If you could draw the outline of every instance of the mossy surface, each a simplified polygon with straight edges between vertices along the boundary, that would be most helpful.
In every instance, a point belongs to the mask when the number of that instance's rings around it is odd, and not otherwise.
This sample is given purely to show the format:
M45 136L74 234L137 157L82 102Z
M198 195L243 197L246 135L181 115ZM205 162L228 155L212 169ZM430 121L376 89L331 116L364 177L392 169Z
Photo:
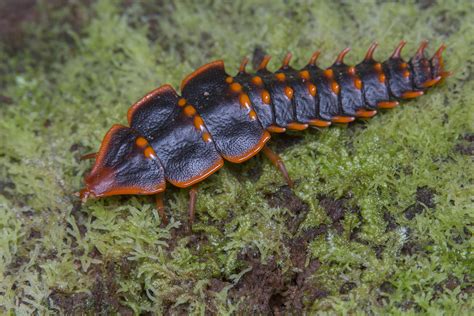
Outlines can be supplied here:
M368 2L363 5L325 1L292 3L287 1L217 1L161 3L105 0L62 6L60 1L43 1L27 9L30 14L10 16L8 34L3 29L0 58L0 313L18 314L47 313L91 314L96 313L182 313L205 314L313 312L324 314L402 313L469 314L473 309L473 195L474 87L472 79L474 60L474 8L471 1L427 1L395 3ZM372 119L343 128L310 131L275 137L272 147L282 156L297 186L291 191L271 164L260 156L242 165L228 165L200 185L194 234L186 236L183 226L187 219L187 191L170 188L166 194L167 211L171 218L169 226L162 226L151 197L115 197L81 204L72 194L78 190L91 162L79 161L81 154L96 151L105 132L115 123L126 123L125 115L129 106L147 92L164 83L178 84L193 69L216 58L225 60L229 73L236 69L242 57L265 51L278 60L288 51L293 52L295 66L303 66L314 49L322 49L320 64L329 65L340 50L347 46L354 48L346 60L356 64L374 39L381 45L375 56L382 60L401 39L409 40L404 56L408 58L423 38L431 41L430 52L443 42L447 44L446 65L455 74L442 85L418 99ZM6 16L16 1L6 1L0 14Z

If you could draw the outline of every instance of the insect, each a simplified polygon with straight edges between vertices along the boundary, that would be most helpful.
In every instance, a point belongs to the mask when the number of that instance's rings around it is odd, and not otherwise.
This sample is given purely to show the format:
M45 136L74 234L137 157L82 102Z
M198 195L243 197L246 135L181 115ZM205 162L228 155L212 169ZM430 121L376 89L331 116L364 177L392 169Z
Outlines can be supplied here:
M350 48L344 49L329 68L323 69L315 65L320 52L315 52L306 66L298 71L289 65L292 54L286 55L280 68L275 73L266 69L271 56L264 57L254 74L246 72L247 58L243 60L236 76L228 75L221 60L204 65L186 77L181 84L181 96L169 85L164 85L152 91L130 107L127 116L130 127L115 124L107 133L97 153L85 155L84 159L95 158L95 163L90 173L85 177L85 187L78 194L84 202L89 198L95 198L127 194L156 195L156 205L163 222L167 223L163 200L167 182L179 188L189 188L189 230L193 222L197 192L196 185L220 169L225 162L241 163L251 158L261 151L279 169L289 186L294 185L281 158L266 145L273 133L282 133L288 130L299 131L312 127L327 127L333 124L348 124L357 118L370 119L381 109L390 109L399 105L399 100L416 98L451 74L444 70L442 53L446 46L441 46L431 58L427 58L425 52L427 41L422 42L414 56L407 62L402 59L401 52L406 43L402 40L388 60L382 63L375 61L373 55L377 45L376 41L370 46L363 61L355 66L346 65L343 60Z

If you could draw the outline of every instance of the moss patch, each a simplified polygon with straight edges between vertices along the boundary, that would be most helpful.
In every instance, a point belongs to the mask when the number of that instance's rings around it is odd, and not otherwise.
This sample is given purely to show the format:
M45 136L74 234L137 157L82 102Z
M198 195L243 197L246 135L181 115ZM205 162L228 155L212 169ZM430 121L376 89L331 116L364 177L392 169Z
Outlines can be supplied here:
M102 0L65 8L61 1L32 3L27 9L32 13L9 16L13 26L0 32L0 250L0 311L4 313L161 313L281 313L292 311L339 313L394 313L407 312L466 314L472 309L472 273L473 187L472 142L474 114L472 3L460 1L351 4L326 1L288 5L285 1L241 2L202 4L182 2L156 4ZM282 156L297 186L291 191L271 164L260 156L239 166L227 166L200 185L194 235L185 235L183 225L187 219L187 192L170 188L166 193L167 212L171 215L170 225L163 227L150 197L115 197L80 205L72 193L79 189L91 163L78 161L81 155L96 150L104 134L113 123L125 123L126 109L145 93L166 82L177 86L183 77L197 67L213 59L224 58L229 71L236 68L243 56L259 57L264 50L278 58L292 50L295 66L302 66L315 48L323 51L320 64L329 65L339 50L352 45L353 49L347 60L356 64L374 38L381 44L376 57L387 56L401 38L410 41L405 52L413 52L421 39L447 43L446 64L456 74L422 98L377 116L368 123L359 122L346 128L334 128L275 137L272 145ZM21 34L21 40L11 41L14 32ZM7 1L15 10L15 1Z

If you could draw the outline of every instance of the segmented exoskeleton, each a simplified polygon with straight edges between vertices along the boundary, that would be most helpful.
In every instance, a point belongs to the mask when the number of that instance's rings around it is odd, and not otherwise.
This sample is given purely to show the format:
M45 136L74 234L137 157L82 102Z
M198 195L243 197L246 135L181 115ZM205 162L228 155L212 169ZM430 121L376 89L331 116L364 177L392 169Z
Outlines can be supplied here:
M426 42L422 43L413 58L406 62L401 58L400 53L406 42L402 41L387 61L380 63L372 59L377 43L371 45L363 61L355 66L346 65L343 60L349 49L342 50L332 66L324 70L315 64L320 52L315 52L306 66L300 70L296 70L289 65L292 54L287 54L281 67L274 73L266 69L270 57L265 55L255 74L246 73L248 59L244 59L236 76L227 75L222 61L216 61L203 66L185 78L181 86L181 96L169 85L162 86L149 93L131 107L128 112L129 127L115 124L106 134L98 153L87 155L83 158L96 158L92 171L85 178L86 187L80 192L81 199L126 194L157 194L157 206L163 221L167 221L163 205L163 193L168 182L180 188L191 187L189 209L191 226L193 221L196 196L195 185L220 169L226 160L235 163L246 161L261 151L277 166L291 187L292 182L281 159L265 145L273 133L282 133L288 130L303 130L309 127L327 127L334 123L345 124L360 118L367 119L373 117L379 109L389 109L399 105L399 100L416 98L450 74L444 70L442 55L443 44L429 60L425 55Z

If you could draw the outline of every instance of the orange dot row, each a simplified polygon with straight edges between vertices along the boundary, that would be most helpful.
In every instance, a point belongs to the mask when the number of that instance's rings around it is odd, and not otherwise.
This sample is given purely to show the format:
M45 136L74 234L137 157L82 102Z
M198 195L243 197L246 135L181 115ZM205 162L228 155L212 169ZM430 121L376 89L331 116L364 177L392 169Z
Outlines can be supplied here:
M308 92L314 97L316 96L317 92L317 86L310 82L307 82L306 84ZM299 72L299 74L300 78L304 80L302 81L309 81L311 78L309 71L305 70L303 70Z
M400 64L400 69L403 70L403 77L408 78L410 77L410 71L408 69L408 63L404 62Z
M262 90L261 95L262 101L266 104L270 104L271 101L270 94L267 90ZM258 76L254 76L250 81L255 85L260 87L264 84L262 78ZM284 92L288 99L292 99L294 94L294 90L290 87L286 85ZM308 86L308 90L311 95L314 96L316 95L316 86L310 83ZM309 72L305 70L305 71L300 72L300 77L305 80L309 80L310 76ZM286 77L284 73L278 73L274 76L280 81L285 81Z
M356 89L361 90L362 88L362 83L361 79L357 76L356 69L354 66L350 66L348 69L348 73L353 77L354 87L355 85Z
M143 153L146 158L151 159L156 159L156 154L151 146L150 147L146 139L140 136L140 137L137 138L135 142L138 147L142 149L143 149Z
M293 97L294 92L292 88L288 86L287 85L284 89L284 92L287 98L291 100ZM283 73L277 73L275 76L278 81L283 82L286 80L286 75Z
M378 74L378 79L381 84L385 83L386 79L386 77L384 73L383 72L382 64L380 63L376 63L374 66L374 68Z
M331 89L335 94L339 94L340 90L340 87L338 83L333 79L334 75L334 71L331 69L326 69L325 71L324 69L323 75L328 79L330 79Z
M251 120L255 120L257 119L257 115L255 111L252 108L250 99L247 94L243 93L242 91L242 87L239 83L235 82L234 82L233 78L229 76L229 77L226 78L226 82L231 85L230 86L230 90L235 93L239 93L239 103L240 103L242 107L246 108L248 110L248 114ZM261 77L255 77L253 78L259 78L255 80L260 80L261 82Z
M249 111L248 114L252 121L257 119L257 115L255 111L252 108L250 99L247 94L243 93L239 95L239 101L242 107L246 108Z
M270 93L265 89L261 91L261 96L263 103L264 103L268 105L271 103ZM259 76L254 76L251 80L251 82L255 85L259 87L263 87L263 81L261 77ZM278 73L274 76L280 81L285 81L286 77L284 73ZM292 97L292 92L288 91L288 92Z
M340 94L340 86L337 81L334 80L334 71L331 69L326 69L323 73L326 78L331 79L331 90L336 94ZM348 67L348 73L353 76L354 86L359 90L361 90L363 84L361 79L357 76L355 66ZM227 77L226 82L230 84L230 87L233 92L240 93L242 89L241 85L233 82L233 77ZM383 72L381 63L376 63L374 67L377 71L379 75L379 82L384 83L386 79L385 75ZM270 93L266 90L262 90L261 95L262 101L266 104L270 104L271 100ZM242 94L240 98L240 102L243 107L250 108L250 100L246 94ZM309 82L307 84L308 92L314 97L317 93L317 88L313 83ZM306 69L299 72L300 79L301 77L304 81L309 81L311 79L310 74ZM259 76L255 76L250 80L253 84L260 87L263 85L263 79ZM291 87L287 86L284 90L285 95L291 100L295 92ZM274 75L278 81L283 81L287 79L284 73L278 73ZM404 76L409 76L409 72L405 70ZM249 115L256 115L253 109Z
M178 104L180 107L184 107L183 110L184 114L188 117L193 119L193 124L197 130L201 131L202 133L202 139L206 142L208 142L212 140L211 136L207 131L204 126L204 122L193 106L188 104L187 103L186 99L182 98L178 100ZM230 78L232 77L227 77Z

